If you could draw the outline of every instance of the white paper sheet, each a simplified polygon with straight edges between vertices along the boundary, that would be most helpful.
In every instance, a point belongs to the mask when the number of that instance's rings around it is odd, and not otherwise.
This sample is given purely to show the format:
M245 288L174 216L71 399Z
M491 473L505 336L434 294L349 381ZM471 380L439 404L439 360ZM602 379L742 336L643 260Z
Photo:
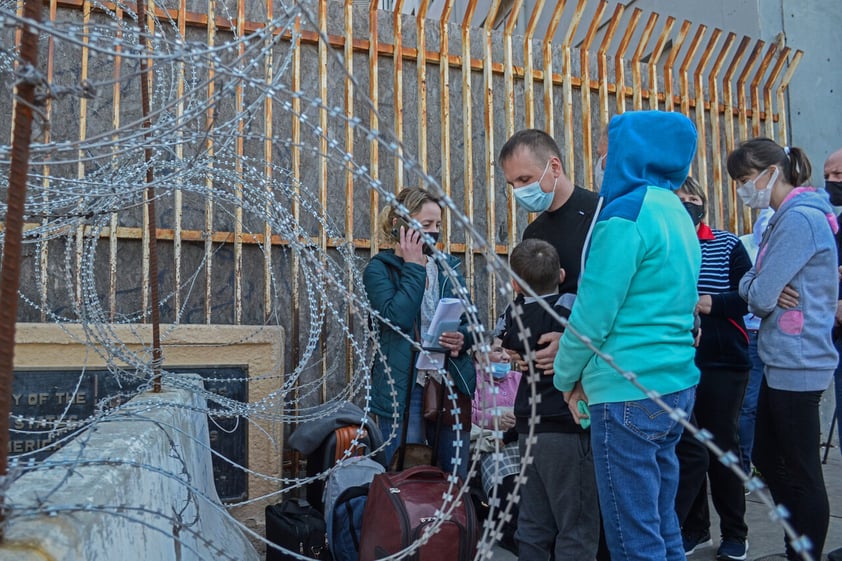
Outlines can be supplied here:
M457 298L443 298L439 302L427 333L423 334L422 347L439 348L438 340L443 332L457 331L462 313L462 302ZM420 352L416 364L416 369L439 369L444 367L445 354L433 352Z

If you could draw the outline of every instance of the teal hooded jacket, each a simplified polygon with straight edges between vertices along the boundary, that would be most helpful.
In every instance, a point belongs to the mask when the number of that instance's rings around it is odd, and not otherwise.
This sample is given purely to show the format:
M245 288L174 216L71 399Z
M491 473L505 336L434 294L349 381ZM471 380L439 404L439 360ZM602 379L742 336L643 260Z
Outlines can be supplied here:
M604 205L595 224L569 325L588 339L600 352L611 356L621 369L635 373L640 383L648 389L665 394L689 388L699 383L699 372L694 363L693 337L694 311L698 300L697 285L701 262L700 246L691 219L674 192L683 184L696 151L696 131L691 121L678 113L647 111L626 113L612 118L608 131L608 151L601 195ZM626 379L568 329L561 338L554 364L554 384L560 391L570 391L580 379L590 404L626 402L645 399L647 395Z
M379 314L400 329L400 334L384 323L379 323L379 344L383 357L376 353L372 367L371 410L378 415L391 417L396 402L399 414L403 412L406 401L409 379L415 380L412 346L405 335L415 339L415 326L421 326L420 310L426 283L426 270L419 264L406 262L392 250L388 249L380 252L371 259L363 274L363 283L370 303ZM473 361L466 351L473 345L473 337L469 335L467 316L463 314L459 331L463 334L465 342L463 348L457 357L446 356L446 368L459 391L468 396L473 397L476 385L476 375ZM440 298L455 297L454 282L464 287L466 282L457 269L461 263L456 257L445 254L448 266L456 273L455 279L450 278L438 264ZM395 393L393 398L389 382L389 376L393 378ZM391 372L387 375L384 356Z

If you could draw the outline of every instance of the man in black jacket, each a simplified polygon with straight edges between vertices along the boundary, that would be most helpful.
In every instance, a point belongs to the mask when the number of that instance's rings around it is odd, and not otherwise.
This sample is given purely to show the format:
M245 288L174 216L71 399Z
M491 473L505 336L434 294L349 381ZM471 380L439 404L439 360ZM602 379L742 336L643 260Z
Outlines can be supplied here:
M558 145L547 133L536 129L527 129L516 132L501 148L498 159L507 181L514 188L514 195L518 205L530 212L540 212L537 218L528 225L523 235L524 240L533 238L546 241L554 247L565 275L559 287L561 293L576 293L580 276L583 247L596 211L599 198L596 193L574 185L565 174ZM558 349L559 332L546 333L538 343L542 347L535 355L535 364L538 369L552 374L552 364Z

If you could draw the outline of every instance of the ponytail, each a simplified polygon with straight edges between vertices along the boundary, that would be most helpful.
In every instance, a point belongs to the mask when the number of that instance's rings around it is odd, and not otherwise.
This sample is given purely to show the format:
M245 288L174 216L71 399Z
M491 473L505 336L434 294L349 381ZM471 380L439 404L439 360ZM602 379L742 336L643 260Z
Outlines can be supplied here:
M393 220L396 215L394 211L394 207L387 205L380 212L377 219L378 234L378 238L381 243L393 244L398 242L392 234L391 232L393 228Z
M804 185L810 180L812 173L811 163L802 149L795 147L789 148L788 165L784 167L787 179L791 185L796 186Z

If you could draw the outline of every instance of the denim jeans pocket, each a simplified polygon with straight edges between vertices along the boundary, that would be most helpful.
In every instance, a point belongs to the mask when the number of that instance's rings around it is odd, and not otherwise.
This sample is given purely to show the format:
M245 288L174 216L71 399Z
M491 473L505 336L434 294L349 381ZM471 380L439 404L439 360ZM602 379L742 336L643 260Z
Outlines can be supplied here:
M668 411L651 399L624 402L624 426L645 440L656 441L665 438L677 422L671 418ZM671 394L661 398L671 407L676 407L679 401L676 394Z

